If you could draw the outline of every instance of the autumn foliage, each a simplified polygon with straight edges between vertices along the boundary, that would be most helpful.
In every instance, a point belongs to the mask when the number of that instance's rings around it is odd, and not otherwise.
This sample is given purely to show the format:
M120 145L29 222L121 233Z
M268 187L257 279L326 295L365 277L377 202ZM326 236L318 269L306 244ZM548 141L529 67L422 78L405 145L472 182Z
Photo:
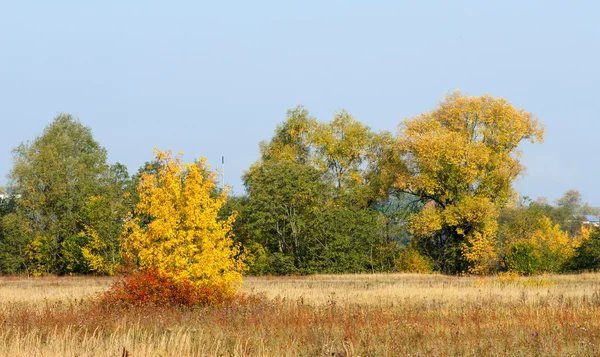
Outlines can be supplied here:
M200 287L188 280L182 280L176 281L165 274L160 274L156 268L149 268L120 279L116 283L112 285L110 290L104 293L102 300L111 305L142 306L185 306L212 305L222 303L226 298L222 292L216 289L207 287Z
M408 273L421 273L425 274L433 272L433 262L429 259L420 254L417 250L411 247L407 247L401 251L398 258L396 262L396 267L399 272Z
M218 172L210 170L204 159L184 165L181 155L155 151L156 158L130 177L124 165L106 163L106 150L93 140L91 130L69 115L59 115L37 139L16 148L9 187L0 189L0 274L56 275L73 274L111 275L125 271L134 274L116 285L112 294L125 301L180 302L177 293L184 290L193 304L235 296L245 271L251 274L371 273L396 271L486 275L498 273L531 274L600 268L599 233L590 231L597 210L583 202L580 192L572 189L552 205L543 196L534 201L514 191L513 182L526 171L521 161L521 144L542 142L545 128L532 113L514 106L506 99L489 95L468 96L458 91L448 94L434 109L401 121L397 135L384 131L376 132L342 109L328 122L320 122L301 106L288 111L286 120L277 126L271 139L260 143L260 159L242 175L246 193L233 198L217 187ZM156 299L143 297L154 294Z
M401 124L397 147L403 158L402 167L398 167L394 185L396 189L418 197L429 206L412 218L411 232L419 242L419 246L434 258L437 269L449 273L465 273L488 274L494 266L498 210L508 204L515 195L511 184L523 171L518 147L522 141L542 142L544 130L542 125L531 113L516 108L503 98L495 98L488 95L473 97L456 92L446 97L434 110L406 120Z
M170 152L155 151L160 167L157 174L143 173L138 188L140 198L133 215L126 221L122 245L123 254L135 264L140 274L122 282L115 289L125 301L138 298L155 303L200 303L215 302L233 296L241 283L242 273L245 269L241 254L231 238L230 231L236 212L224 220L218 219L218 214L227 197L227 191L218 192L216 185L216 173L209 170L203 157L198 163L183 164L180 156L172 157Z

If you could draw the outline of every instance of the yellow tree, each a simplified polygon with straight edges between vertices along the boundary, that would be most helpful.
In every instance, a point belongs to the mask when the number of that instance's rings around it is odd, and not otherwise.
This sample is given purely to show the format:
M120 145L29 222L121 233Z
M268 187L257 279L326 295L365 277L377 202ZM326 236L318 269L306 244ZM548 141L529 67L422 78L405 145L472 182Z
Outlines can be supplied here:
M140 218L131 218L127 220L123 234L122 248L125 255L134 261L141 270L154 269L176 281L188 281L199 287L216 289L226 296L233 295L241 282L242 274L246 267L230 235L236 212L224 220L218 220L219 209L226 203L227 191L218 192L216 188L216 173L210 171L203 157L199 162L192 164L182 164L181 155L172 158L170 151L164 152L156 151L156 160L161 164L157 174L143 173L138 188L140 198L135 211L137 217L141 216L151 223L144 224Z
M577 235L569 235L567 231L562 229L560 225L553 222L546 214L546 206L533 201L528 206L522 205L504 208L499 219L498 241L499 255L507 270L524 274L537 274L545 272L559 272L568 268L577 248L590 237L590 229L582 226Z
M396 189L419 197L428 207L412 219L412 234L420 241L422 249L434 260L438 269L449 273L466 272L482 274L488 272L493 264L495 235L497 228L498 209L506 205L513 196L512 182L524 171L520 161L521 152L518 147L522 141L541 142L543 137L543 126L531 113L514 107L507 100L487 95L472 97L455 92L446 97L434 110L406 120L400 124L400 134L396 148L405 161L397 172L394 185Z

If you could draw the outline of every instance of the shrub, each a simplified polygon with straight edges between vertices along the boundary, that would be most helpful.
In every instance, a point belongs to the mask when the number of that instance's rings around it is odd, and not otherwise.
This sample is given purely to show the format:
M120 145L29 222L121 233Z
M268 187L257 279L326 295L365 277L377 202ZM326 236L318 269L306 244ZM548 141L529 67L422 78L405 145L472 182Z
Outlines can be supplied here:
M514 283L518 281L519 277L521 276L518 272L512 271L508 271L506 272L499 272L497 276L499 282L506 283L506 284L510 283Z
M505 258L505 265L508 271L511 272L526 275L538 274L542 268L542 263L540 254L535 244L529 241L519 241L514 243L513 243L509 249Z
M577 270L596 270L600 269L600 231L597 227L589 234L589 238L583 240L580 246L575 249L575 255L572 260L571 265L572 269Z
M505 230L503 234L506 240L505 247L506 247L503 259L505 267L509 271L515 272L526 275L545 273L557 273L565 270L567 264L574 254L574 249L579 243L580 238L573 239L557 225L553 224L551 220L547 217L542 215L531 220L525 223L518 229L510 230Z
M400 253L400 255L396 262L396 267L399 272L414 273L433 273L433 263L431 259L420 254L416 249L412 248L404 248Z
M109 305L120 304L127 306L186 306L209 305L219 304L225 301L226 297L218 290L204 287L199 287L195 284L189 281L183 280L175 280L165 274L161 274L157 269L152 268L129 275L116 281L109 290L103 296L103 301Z

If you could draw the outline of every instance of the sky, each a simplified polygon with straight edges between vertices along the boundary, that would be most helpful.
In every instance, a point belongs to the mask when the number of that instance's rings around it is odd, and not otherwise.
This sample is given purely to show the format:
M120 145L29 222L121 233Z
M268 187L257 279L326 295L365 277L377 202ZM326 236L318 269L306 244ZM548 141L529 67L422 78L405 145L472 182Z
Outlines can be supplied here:
M593 206L600 206L600 166L596 157L600 154L600 105L598 85L600 81L600 2L532 1L221 1L94 1L0 1L0 185L5 185L12 165L11 150L22 142L35 139L59 112L70 113L91 129L95 139L107 149L109 162L122 162L133 173L145 162L151 160L154 147L185 153L186 162L203 156L218 169L225 155L225 180L237 195L244 192L240 175L259 158L258 143L271 137L276 125L284 121L287 110L301 104L321 121L329 121L342 108L373 129L396 132L399 121L433 109L447 93L459 89L469 95L489 94L504 97L516 106L530 111L546 125L545 143L521 146L527 173L514 184L519 193L534 198L544 196L551 202L570 189L578 189Z

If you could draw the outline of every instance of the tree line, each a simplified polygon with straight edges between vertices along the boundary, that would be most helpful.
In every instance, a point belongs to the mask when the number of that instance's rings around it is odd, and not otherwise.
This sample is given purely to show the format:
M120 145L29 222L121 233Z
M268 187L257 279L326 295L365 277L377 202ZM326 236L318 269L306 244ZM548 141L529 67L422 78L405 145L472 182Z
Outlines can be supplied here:
M585 214L597 214L574 189L568 192L553 205L542 199L519 198L511 185L523 171L519 146L524 140L541 144L545 128L530 112L516 108L506 100L487 95L473 97L457 92L448 95L432 110L400 122L398 133L373 131L346 111L339 111L330 122L320 122L301 106L288 111L285 121L276 127L272 139L259 143L260 159L242 175L246 193L232 197L214 185L209 196L222 203L206 209L230 225L231 236L237 245L231 252L244 261L251 274L357 273L366 272L440 272L450 274L489 274L504 271L526 274L597 269L600 263L600 233L585 221ZM106 151L93 137L90 129L68 114L59 114L39 136L14 148L8 188L0 201L0 274L86 274L111 275L130 266L127 242L132 233L131 221L145 230L160 218L158 211L173 209L168 200L146 199L147 178L168 169L165 165L172 162L159 156L130 175L124 165L107 163ZM197 213L175 210L169 217L179 217L178 224L198 222ZM185 180L194 171L200 182L212 173L194 170L181 172L178 180ZM186 197L196 197L193 190L174 191L184 211ZM152 232L155 242L168 242L173 237L160 237L160 231ZM167 192L171 181L157 181L157 187ZM157 253L156 247L146 247L146 259ZM189 232L214 232L217 226Z

